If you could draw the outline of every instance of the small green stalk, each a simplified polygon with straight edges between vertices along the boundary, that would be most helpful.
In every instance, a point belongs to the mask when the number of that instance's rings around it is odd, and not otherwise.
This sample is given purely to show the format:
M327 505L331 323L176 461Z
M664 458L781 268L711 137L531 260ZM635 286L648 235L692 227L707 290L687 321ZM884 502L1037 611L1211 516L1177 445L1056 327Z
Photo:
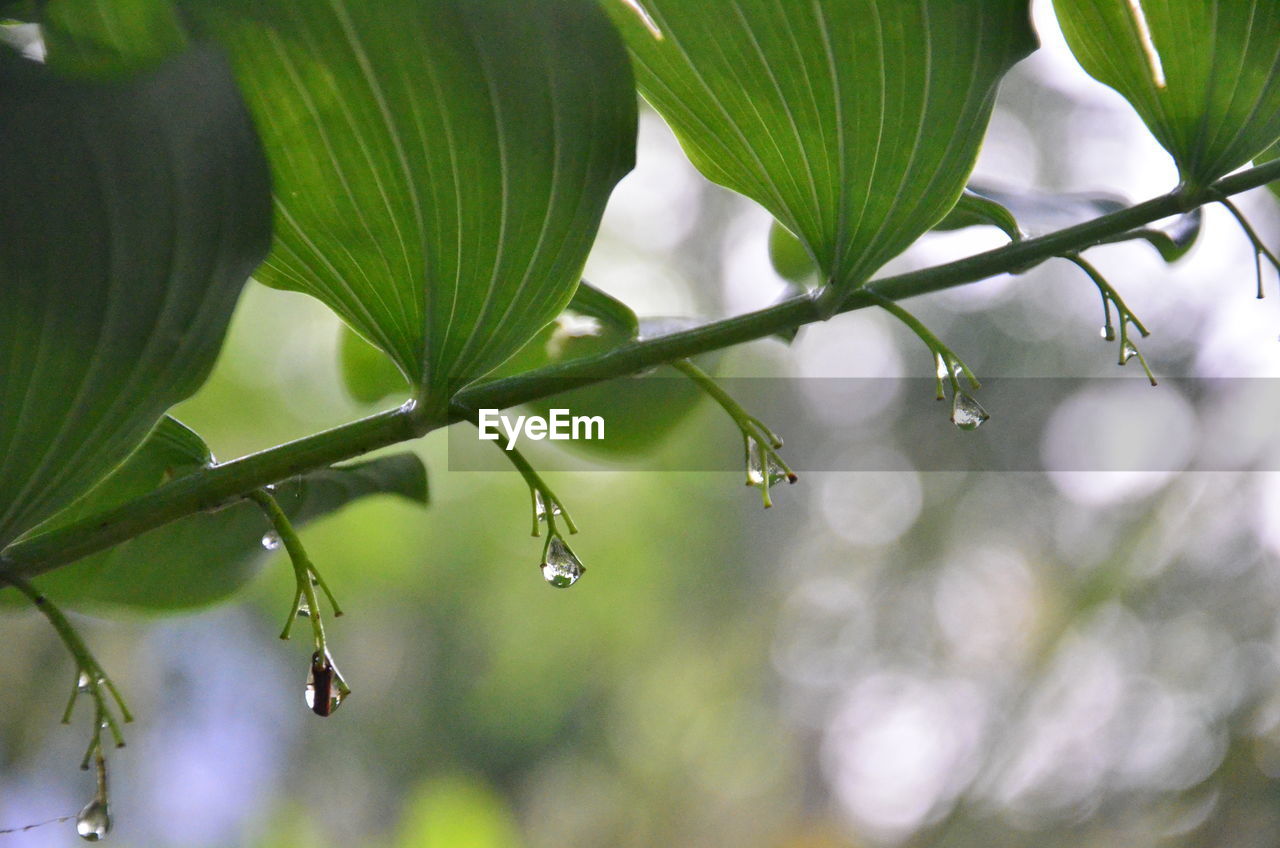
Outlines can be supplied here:
M938 400L945 400L944 376L951 385L953 396L961 394L959 378L961 374L967 379L972 390L981 389L981 383L971 369L938 337L913 315L892 300L869 288L864 289L876 304L906 325L932 352L935 360L936 396Z
M524 479L530 490L532 518L532 537L540 536L540 524L538 502L541 497L548 528L548 538L558 535L555 523L557 513L562 517L570 534L576 534L578 529L563 502L547 484L521 453L511 445L510 441L499 432L495 443ZM474 413L469 411L468 420L478 427L478 420Z
M61 611L26 580L7 574L3 579L28 598L50 623L75 662L76 674L70 697L62 717L62 724L70 724L75 704L80 694L89 694L94 702L94 719L90 742L82 762L82 768L87 769L94 755L101 752L101 737L104 726L109 730L116 747L123 747L125 743L119 724L111 709L104 690L115 703L123 723L133 722L133 717L118 689L89 650L74 627Z
M1280 259L1267 247L1251 224L1235 204L1224 195L1215 193L1214 199L1228 210L1238 223L1251 243L1255 254L1255 266L1257 278L1257 291L1256 296L1259 300L1264 297L1263 283L1262 260L1264 256L1276 271L1280 274Z
M299 536L277 501L270 493L262 488L249 493L248 497L260 506L286 549L293 567L296 587L293 605L280 638L285 639L289 638L301 602L305 599L309 612L315 650L321 652L326 651L326 642L321 611L314 587L319 585L331 604L335 618L344 614L334 596L307 554Z
M1077 266L1091 279L1098 289L1102 299L1104 312L1104 339L1110 341L1115 339L1115 330L1111 320L1111 309L1114 305L1119 329L1119 351L1118 364L1125 365L1130 358L1137 357L1151 385L1156 387L1157 381L1140 350L1129 338L1129 326L1135 329L1145 338L1151 334L1128 307L1118 293L1094 266L1079 255L1072 253L1063 257Z
M799 479L777 452L783 445L782 439L759 419L749 413L708 374L688 359L680 359L670 362L671 366L689 378L717 403L731 418L742 434L747 467L747 486L759 485L762 491L763 504L766 509L772 506L770 494L770 466L775 465L784 473L789 483L794 484ZM752 458L751 454L753 443L759 453L758 457L763 480L759 484L751 479Z

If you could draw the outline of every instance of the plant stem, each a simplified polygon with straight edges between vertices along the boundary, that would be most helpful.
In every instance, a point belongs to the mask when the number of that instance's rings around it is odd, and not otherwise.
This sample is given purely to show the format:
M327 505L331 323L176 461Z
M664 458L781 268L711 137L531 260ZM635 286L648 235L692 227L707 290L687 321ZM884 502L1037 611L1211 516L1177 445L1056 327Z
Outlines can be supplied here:
M315 650L322 652L327 648L321 612L312 577L317 585L322 582L297 533L274 497L263 489L257 489L248 495L266 514L285 548L291 561L295 576L296 586L293 606L290 610L290 616L281 637L287 639L297 615L298 602L305 598L309 612ZM333 607L335 618L343 613L326 586L322 586L328 599Z
M1099 290L1104 302L1104 308L1109 316L1110 304L1114 304L1121 323L1128 322L1133 324L1143 337L1150 336L1149 332L1138 318L1128 307L1115 289L1092 264L1075 254L1070 254L1063 257L1081 269L1091 280Z
M752 442L754 442L761 462L762 482L760 486L765 508L772 506L769 490L770 462L775 463L786 475L788 482L794 484L799 479L776 451L782 446L782 439L759 419L749 413L709 375L690 360L680 359L669 364L690 379L715 401L734 422L743 436L747 463L748 485L755 485L751 479L751 460Z
M578 529L564 504L527 460L502 434L498 433L498 440L494 443L523 477L530 490L532 502L533 519L531 536L539 537L538 498L541 497L549 530L548 537L556 535L555 518L558 510L571 534L576 534ZM474 413L468 413L467 420L478 426L478 420Z
M7 575L31 577L109 547L190 514L217 509L244 498L253 491L289 477L420 436L439 425L424 424L414 406L406 405L178 478L134 500L117 507L11 545L0 554L0 579Z
M1140 350L1129 340L1128 329L1130 325L1137 329L1144 338L1151 335L1140 320L1132 313L1116 291L1093 265L1076 254L1070 254L1063 257L1074 264L1088 275L1099 290L1103 301L1105 329L1110 329L1110 308L1113 304L1117 313L1119 328L1119 351L1118 364L1125 365L1130 357L1137 357L1150 383L1153 387L1159 384Z
M104 687L115 702L125 723L132 722L133 718L121 694L61 610L29 583L15 576L6 576L2 579L11 585L27 598L47 619L72 657L77 671L70 698L62 715L62 724L69 724L77 697L83 692L89 694L94 704L94 715L90 742L81 768L87 768L89 761L96 751L101 756L101 733L105 726L109 730L118 748L125 744L119 725L103 694ZM82 679L86 681L83 690L80 684Z
M1257 298L1261 300L1264 296L1262 261L1264 256L1276 271L1280 273L1280 259L1267 247L1246 217L1233 202L1224 196L1217 198L1217 202L1228 210L1240 226L1251 243L1255 254L1255 268L1257 276Z
M575 387L625 376L657 365L777 334L824 319L817 297L806 294L761 310L709 323L689 330L627 344L601 354L470 387L457 395L449 410L449 420L425 414L411 404L185 476L114 509L8 546L0 556L0 576L34 576L104 549L189 514L222 506L276 481L417 437L468 416L471 409L507 408ZM1203 190L1182 189L1053 233L1013 243L952 262L874 281L874 293L864 288L851 291L840 303L842 313L880 304L877 297L897 301L1032 267L1051 258L1078 252L1154 222L1280 179L1279 160L1236 173Z
M945 367L945 377L950 383L954 396L961 392L958 376L962 372L974 390L982 388L980 382L971 369L944 343L916 317L893 301L879 295L878 292L872 291L878 305L906 325L930 350L933 354L939 370ZM944 400L943 387L943 373L937 373L937 400Z

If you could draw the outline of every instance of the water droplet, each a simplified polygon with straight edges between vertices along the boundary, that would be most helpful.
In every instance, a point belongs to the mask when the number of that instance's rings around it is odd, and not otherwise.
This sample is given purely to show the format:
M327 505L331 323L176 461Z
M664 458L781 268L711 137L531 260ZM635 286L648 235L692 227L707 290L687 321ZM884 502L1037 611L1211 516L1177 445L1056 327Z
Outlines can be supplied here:
M1116 336L1114 326L1109 323L1100 328L1100 337L1104 340L1109 342L1115 340Z
M269 551L277 550L283 542L278 534L273 530L264 534L261 539L261 544L263 548Z
M559 537L551 537L544 561L541 565L542 574L548 584L557 588L567 588L577 582L585 571L585 568L577 557Z
M299 602L296 611L296 616L302 618L308 618L311 614L311 609L308 602L304 596Z
M81 670L77 678L76 688L79 693L88 693L91 691L93 680L91 676L88 672Z
M935 370L937 378L940 380L946 379L949 375L949 371L946 362L942 356L942 355L935 352L934 356L935 362Z
M768 485L771 487L789 478L788 474L772 455L767 453L756 439L748 436L747 441L748 461L747 474L749 485L760 487L765 484L766 467L768 476Z
M966 393L960 392L954 396L951 419L955 426L964 431L971 431L975 430L991 417L975 399Z
M1122 348L1120 356L1120 364L1125 364L1133 358L1138 355L1138 350L1131 342L1125 342Z
M336 710L351 691L327 652L316 651L313 655L310 663L304 697L307 705L316 715L326 717Z
M541 491L534 489L535 514L538 521L543 522L547 521L548 512L547 503L544 499ZM559 516L563 513L560 505L553 501L551 504L550 514L554 516Z
M76 819L76 829L79 836L84 840L93 842L103 840L111 830L111 819L106 801L100 798L95 798L81 810Z

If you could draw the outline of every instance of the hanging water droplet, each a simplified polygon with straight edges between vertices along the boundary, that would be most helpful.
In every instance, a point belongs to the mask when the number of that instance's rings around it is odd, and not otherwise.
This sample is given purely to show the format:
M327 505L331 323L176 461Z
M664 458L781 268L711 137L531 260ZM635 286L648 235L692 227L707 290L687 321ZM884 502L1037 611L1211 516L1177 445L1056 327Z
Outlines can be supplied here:
M277 550L282 545L282 540L276 531L272 530L264 534L261 539L261 544L263 548L269 551Z
M770 487L790 478L788 473L771 454L764 450L758 441L752 437L747 437L748 466L747 471L749 485L760 487L765 485L766 470Z
M76 688L79 693L90 693L94 681L92 677L88 672L81 670L78 675L77 679Z
M764 483L764 455L758 442L752 437L748 436L746 441L747 449L747 476L749 485L758 486Z
M547 503L540 490L534 489L535 513L538 521L543 522L548 520L548 512ZM554 501L551 503L550 514L553 516L559 516L563 513L560 505Z
M1116 336L1115 330L1112 324L1108 323L1101 328L1100 333L1100 337L1104 340L1109 342L1115 340Z
M586 570L581 562L563 541L558 536L551 538L541 569L544 578L549 585L558 588L567 588L577 582Z
M991 417L974 398L963 392L957 392L953 399L953 408L951 419L955 426L964 431L971 431L975 430Z
M296 609L296 616L302 618L308 618L311 614L311 609L307 600L304 596L299 602Z
M108 806L105 800L99 798L95 798L81 810L76 819L76 829L79 836L84 840L93 842L103 840L111 830L111 820Z
M327 652L316 651L311 659L304 696L307 706L317 715L326 717L336 710L351 691Z
M1126 341L1122 348L1120 356L1120 364L1123 365L1133 358L1138 355L1138 349L1131 343Z
M941 354L935 352L934 356L935 362L935 372L938 379L941 380L946 379L949 375L948 367L945 360Z

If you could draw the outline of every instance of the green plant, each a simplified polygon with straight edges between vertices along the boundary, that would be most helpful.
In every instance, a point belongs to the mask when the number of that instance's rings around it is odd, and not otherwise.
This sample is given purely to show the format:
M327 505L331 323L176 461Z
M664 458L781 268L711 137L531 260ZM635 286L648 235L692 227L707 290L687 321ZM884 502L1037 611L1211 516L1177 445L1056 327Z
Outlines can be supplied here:
M1075 263L1100 291L1106 334L1155 381L1129 331L1148 331L1082 253L1099 243L1144 238L1175 262L1199 234L1199 206L1220 202L1238 218L1259 257L1278 262L1229 198L1280 178L1278 161L1238 171L1280 138L1280 11L1261 0L1059 1L1059 18L1084 68L1126 96L1178 165L1183 181L1164 195L1135 205L1096 198L1037 198L967 185L1003 74L1036 47L1025 0L951 0L828 2L653 0L638 5L611 0L389 0L361 3L58 0L51 4L5 4L7 48L0 50L0 216L7 228L0 259L0 577L47 614L77 662L76 691L92 695L97 715L85 763L98 762L104 787L103 722L119 744L128 709L54 602L170 609L209 603L236 591L265 547L285 545L297 576L288 619L309 618L311 709L327 716L346 694L326 644L319 593L341 614L292 525L374 492L426 501L426 472L412 455L333 465L496 410L572 392L623 404L643 390L621 378L669 364L717 401L742 433L747 479L770 505L772 485L793 479L776 436L688 359L870 306L892 313L924 342L956 425L971 430L984 422L976 375L899 301L1064 257ZM579 278L610 192L634 162L637 86L707 177L758 202L775 217L774 254L803 291L770 308L709 323L654 327ZM409 396L398 408L245 457L217 464L199 437L165 414L207 378L240 289L248 278L315 296L349 324L345 375L358 397ZM925 270L875 278L881 266L932 229L995 224L1011 237L1006 246ZM542 570L552 585L571 585L583 571L560 531L577 532L562 501L517 451L507 451L530 488L534 536L546 525ZM671 413L633 433L637 449L695 395L655 383L643 405ZM1036 210L1069 202L1089 207L1089 220L1059 230L1038 227ZM592 331L553 342L565 311L595 320ZM21 56L42 47L43 63Z

